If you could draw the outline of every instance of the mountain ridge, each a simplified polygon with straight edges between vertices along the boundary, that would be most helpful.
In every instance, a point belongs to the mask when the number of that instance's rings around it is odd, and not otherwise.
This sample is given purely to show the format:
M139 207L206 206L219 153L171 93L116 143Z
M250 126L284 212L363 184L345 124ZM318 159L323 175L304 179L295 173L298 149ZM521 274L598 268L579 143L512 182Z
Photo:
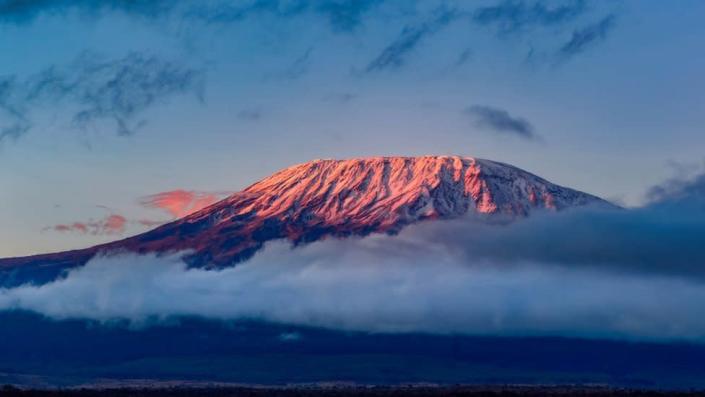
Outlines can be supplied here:
M508 164L473 157L453 156L425 156L413 157L389 156L340 160L319 159L287 167L208 207L139 235L84 249L25 257L0 259L0 285L5 280L21 279L18 269L26 266L53 274L60 270L84 264L98 253L108 252L163 253L181 251L191 251L185 258L191 266L216 268L230 265L249 258L269 240L287 239L296 244L314 241L328 237L362 236L372 233L395 233L410 224L431 219L452 219L468 215L524 217L535 211L549 210L554 211L591 204L611 205L598 197L554 184L538 176Z

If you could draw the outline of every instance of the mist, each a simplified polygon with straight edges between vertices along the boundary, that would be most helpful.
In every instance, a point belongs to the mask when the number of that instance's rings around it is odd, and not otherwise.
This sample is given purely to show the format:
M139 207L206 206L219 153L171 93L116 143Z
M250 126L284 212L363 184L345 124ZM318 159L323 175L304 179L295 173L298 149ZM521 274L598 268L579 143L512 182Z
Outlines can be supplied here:
M512 336L536 335L641 340L672 340L705 341L705 251L702 246L705 229L705 202L700 187L705 179L700 178L673 191L673 185L647 206L631 210L590 208L552 213L537 213L526 219L504 224L475 218L418 223L393 236L377 234L362 238L331 239L294 247L287 241L273 241L251 259L233 267L217 270L188 268L181 258L183 253L169 256L114 254L96 257L83 267L72 269L62 278L45 285L0 289L0 310L30 310L55 319L89 319L107 323L126 322L138 328L184 316L226 320L253 320L377 333L422 333Z
M56 319L80 318L109 323L124 319L136 328L184 316L229 320L254 320L356 331L393 333L404 332L481 335L554 335L599 338L678 340L704 340L705 333L705 285L678 277L611 273L593 269L559 267L540 264L506 265L463 262L466 258L433 244L424 247L395 241L393 237L375 236L370 238L320 242L294 249L286 242L275 242L250 261L234 267L216 271L187 268L178 255L167 257L124 255L96 258L84 267L72 270L66 278L41 286L25 286L0 292L0 308L31 310Z

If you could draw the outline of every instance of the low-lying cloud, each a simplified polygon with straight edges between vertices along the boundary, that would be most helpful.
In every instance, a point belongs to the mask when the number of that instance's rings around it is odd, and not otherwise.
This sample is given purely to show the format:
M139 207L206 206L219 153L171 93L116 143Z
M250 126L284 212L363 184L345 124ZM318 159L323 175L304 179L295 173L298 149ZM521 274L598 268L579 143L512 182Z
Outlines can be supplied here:
M249 319L368 332L424 332L445 334L516 335L550 335L647 339L704 339L705 328L705 285L677 278L652 277L638 274L606 274L583 268L563 268L532 266L508 267L463 263L458 256L437 245L403 247L396 242L391 253L388 247L391 238L378 236L370 239L315 243L292 251L287 242L274 243L251 261L220 271L189 269L177 257L161 258L131 255L97 258L84 267L72 271L65 279L39 287L21 287L0 292L0 308L33 310L54 318L84 318L107 321L125 318L139 325L175 316L199 316L216 319Z
M126 319L139 326L178 316L198 316L215 319L243 319L372 332L415 332L486 335L550 335L647 340L686 340L705 342L705 251L702 246L705 224L705 176L668 183L670 193L639 209L586 209L534 215L528 219L507 223L466 219L421 223L404 229L398 236L375 235L364 238L331 239L293 248L286 241L274 241L248 261L231 268L212 270L188 268L179 255L165 256L118 254L96 257L84 267L73 269L63 278L44 285L0 289L0 310L22 309L35 311L53 318L85 318L107 322Z

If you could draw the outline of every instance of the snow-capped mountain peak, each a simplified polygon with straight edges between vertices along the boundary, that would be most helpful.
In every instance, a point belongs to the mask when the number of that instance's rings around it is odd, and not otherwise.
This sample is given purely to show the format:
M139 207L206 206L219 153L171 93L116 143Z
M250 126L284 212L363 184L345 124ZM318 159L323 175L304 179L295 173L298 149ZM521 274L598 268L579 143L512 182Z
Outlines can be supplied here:
M196 266L225 266L248 258L270 240L285 238L297 243L313 241L330 236L364 235L377 232L395 232L412 223L432 219L446 219L478 214L524 217L536 210L557 210L590 204L610 205L597 197L553 184L537 176L510 165L488 160L456 156L424 156L420 157L378 157L341 160L315 160L286 168L200 211L137 236L87 249L32 257L0 260L0 268L15 268L29 264L60 268L83 264L98 252L131 251L140 253L190 251L187 261Z

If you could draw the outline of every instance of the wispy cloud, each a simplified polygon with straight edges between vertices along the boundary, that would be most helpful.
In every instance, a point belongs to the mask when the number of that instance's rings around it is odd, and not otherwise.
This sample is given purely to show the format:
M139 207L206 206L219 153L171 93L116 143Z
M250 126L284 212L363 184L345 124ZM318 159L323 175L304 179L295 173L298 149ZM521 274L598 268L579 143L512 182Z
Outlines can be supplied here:
M76 12L91 15L99 15L105 12L120 12L130 15L153 18L167 14L177 2L166 0L102 0L98 1L84 0L2 0L0 4L0 22L11 23L26 23L32 21L41 15L65 15L71 12Z
M150 217L136 218L126 217L107 207L98 206L110 212L110 214L100 219L90 219L86 221L78 221L53 225L42 228L43 232L49 231L99 236L104 235L119 235L124 233L129 225L136 226L140 228L152 228L169 222L174 219L184 217L216 203L233 192L204 192L191 190L177 189L178 190L167 191L145 196L139 199L139 203L147 208L160 210L169 215L169 220L154 219Z
M286 79L296 79L301 77L307 73L310 65L310 61L313 48L309 48L304 52L291 63L288 68L279 76Z
M218 201L229 194L228 192L202 192L190 190L177 189L175 190L158 193L144 197L139 202L147 208L154 208L162 210L168 213L174 218L179 218L198 211Z
M472 118L479 128L487 129L499 133L515 135L525 139L534 140L539 139L534 127L529 121L523 118L510 115L506 110L488 106L480 105L474 105L464 110L464 114Z
M178 189L157 193L143 197L138 201L143 207L160 210L169 215L171 220L189 215L216 203L233 192L204 192L189 190ZM104 235L119 235L124 233L129 225L133 225L143 228L150 228L159 226L170 221L150 218L128 218L107 207L99 206L111 213L100 219L90 219L86 221L78 221L47 226L42 229L43 232L49 231L99 236Z
M291 1L275 0L220 0L208 1L186 0L14 0L1 0L0 5L0 23L28 23L43 15L54 16L64 16L74 14L95 17L102 17L116 12L133 17L151 20L173 17L188 21L197 21L211 24L227 24L262 15L270 15L283 18L310 15L316 15L326 20L334 32L351 32L364 22L364 17L373 9L388 0L295 0Z
M248 121L256 121L260 120L263 116L263 112L262 112L261 108L257 107L250 108L244 109L238 112L237 117L243 120Z
M58 232L64 232L95 235L111 235L122 234L125 230L127 223L127 219L121 215L115 214L110 214L102 219L53 225L45 228L44 231L50 230Z
M311 60L313 52L313 47L309 47L291 60L288 64L284 64L280 69L265 75L264 80L296 80L306 75L309 71L311 64Z
M252 1L221 1L209 4L193 4L186 9L184 16L188 19L195 19L210 23L225 24L244 20L253 17L267 15L285 18L299 17L305 15L315 15L325 18L334 32L350 32L363 23L364 18L372 9L386 0L298 0L292 1L270 0L254 0Z
M550 6L542 1L538 1L530 3L520 0L506 0L496 5L478 8L473 15L473 19L476 23L484 25L493 25L497 27L500 33L508 33L517 31L532 26L546 26L557 25L574 19L584 13L586 9L584 0L578 0L572 1L556 6Z
M503 38L531 35L540 28L549 29L552 35L571 33L571 38L562 44L558 50L554 48L548 49L541 39L531 41L526 59L532 61L539 59L552 60L565 60L583 52L589 47L605 39L614 25L616 14L612 13L595 23L579 28L575 27L589 14L599 7L589 6L585 0L563 0L559 2L514 0L504 0L496 4L478 8L472 13L472 20L477 24L494 28L499 36Z
M72 64L62 67L52 66L22 81L15 77L7 77L0 81L0 110L9 115L10 123L1 127L0 138L16 137L30 130L32 126L32 109L41 108L56 112L71 111L69 118L74 126L84 129L105 121L112 122L117 133L121 135L132 134L147 122L141 116L148 109L177 95L192 94L202 98L204 75L202 71L140 53L132 53L120 59L105 59L86 53L77 58Z
M100 0L96 1L86 0L2 0L0 4L0 23L28 23L43 15L56 16L64 16L72 14L100 17L114 13L120 13L133 17L152 20L160 18L176 17L185 20L226 24L261 15L271 15L284 18L301 16L308 14L316 15L327 20L332 30L339 32L350 32L363 23L364 16L371 10L386 0L296 0L292 1L272 0L199 1L193 0Z
M19 89L19 85L15 77L0 77L0 114L0 118L3 122L0 125L0 143L8 139L16 139L28 131L32 125L26 114L26 110L22 101L18 102L16 97Z
M282 2L278 0L253 0L236 2L228 1L220 1L200 4L196 3L191 4L187 9L183 15L188 19L192 19L201 20L207 23L228 23L240 21L250 17L264 14L268 14L283 17L300 15L308 9L308 1L298 1Z
M334 30L348 32L353 30L361 24L365 15L372 9L386 0L329 0L327 1L318 1L315 8L316 12L327 17L331 26Z
M613 15L609 15L597 22L580 29L574 30L571 39L564 44L558 51L559 56L565 58L569 58L585 51L586 49L595 44L606 39L608 34L614 28L616 17Z
M454 20L458 15L456 11L450 10L441 10L436 12L432 18L420 24L406 26L395 40L383 49L381 53L370 62L365 69L367 73L389 69L398 68L403 65L406 60L407 55L419 45L425 38L436 33L445 27Z
M473 58L474 54L473 50L471 48L467 48L464 50L459 54L457 59L455 63L455 66L461 66L465 64Z
M30 80L27 99L53 103L69 99L78 105L80 110L73 115L72 120L78 127L85 128L100 120L111 120L115 123L117 134L129 135L146 122L142 119L138 119L139 115L148 108L175 95L189 93L201 96L203 87L203 75L201 71L140 53L132 53L123 58L111 60L94 59L90 54L85 54L79 58L73 67L62 70L50 67Z

